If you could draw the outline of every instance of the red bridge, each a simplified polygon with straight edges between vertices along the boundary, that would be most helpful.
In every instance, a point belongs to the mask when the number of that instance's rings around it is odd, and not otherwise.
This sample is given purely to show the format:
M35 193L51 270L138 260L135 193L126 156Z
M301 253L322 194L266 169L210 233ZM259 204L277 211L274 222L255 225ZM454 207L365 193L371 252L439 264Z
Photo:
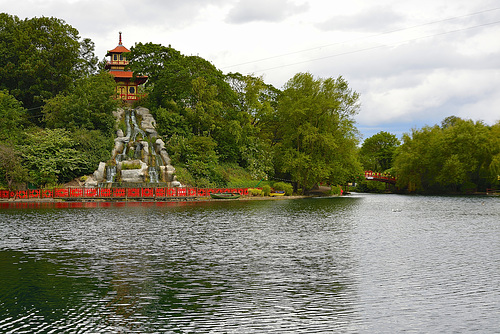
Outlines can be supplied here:
M392 184L396 184L396 178L388 174L384 173L378 173L370 171L365 171L364 175L366 180L371 180Z

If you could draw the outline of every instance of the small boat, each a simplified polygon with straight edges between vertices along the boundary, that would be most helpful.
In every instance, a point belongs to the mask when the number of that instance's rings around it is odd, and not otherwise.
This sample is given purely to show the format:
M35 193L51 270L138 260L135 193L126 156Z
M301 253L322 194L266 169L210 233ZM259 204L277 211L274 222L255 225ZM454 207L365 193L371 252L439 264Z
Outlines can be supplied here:
M240 194L238 193L210 193L210 196L214 199L236 199L240 197Z
M275 196L283 196L285 195L285 191L273 191L275 192L271 192L270 195L270 196L274 197Z

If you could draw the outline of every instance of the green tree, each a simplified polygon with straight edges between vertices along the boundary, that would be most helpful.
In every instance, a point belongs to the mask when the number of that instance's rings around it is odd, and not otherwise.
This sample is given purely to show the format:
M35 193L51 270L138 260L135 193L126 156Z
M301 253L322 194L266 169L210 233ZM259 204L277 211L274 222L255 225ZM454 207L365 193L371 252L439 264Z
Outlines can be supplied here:
M276 135L279 123L276 112L278 103L278 98L281 92L271 85L265 84L262 78L250 76L244 76L239 73L231 73L226 76L226 80L231 86L238 96L238 101L237 108L240 112L241 133L239 138L239 143L240 165L248 170L255 179L261 179L266 175L270 175L274 174L273 168L272 147L276 142Z
M383 172L391 168L393 163L393 159L396 149L400 144L400 143L396 136L387 132L382 131L364 140L359 152L362 165L365 170L370 170L376 172Z
M38 108L44 104L44 100L52 98L72 85L74 80L93 67L93 45L88 39L80 43L78 31L60 19L44 17L21 20L15 16L0 13L0 89L8 89L13 96L22 102L24 107L31 111L32 117L39 114Z
M359 108L358 100L359 96L349 88L348 84L342 77L323 79L315 79L310 73L299 73L286 84L278 106L278 115L280 127L278 131L278 142L274 147L276 161L275 165L279 173L290 175L295 182L303 189L309 189L319 182L327 182L333 184L344 184L362 171L356 155L357 133L355 126L354 116Z
M410 191L433 192L450 192L469 191L477 189L484 190L493 184L497 166L496 158L500 151L500 147L496 127L488 127L484 123L461 119L457 117L448 117L442 123L442 127L436 126L419 129L413 129L411 134L404 134L403 143L397 151L394 165L398 178L398 187L407 187Z
M6 185L10 191L12 188L14 183L20 183L28 181L28 172L22 164L21 154L13 147L7 144L0 143L0 175L2 175L2 183Z
M242 135L242 128L245 121L244 114L236 108L238 102L236 94L231 88L222 72L209 62L198 56L184 56L173 48L151 43L145 44L139 43L132 47L129 57L130 68L136 72L148 75L149 79L147 85L148 96L147 101L155 118L157 113L164 117L175 121L175 126L168 126L162 119L159 134L164 135L177 133L182 134L187 127L188 131L196 136L211 137L217 144L217 152L223 162L239 162L241 158L240 150Z
M106 72L78 79L75 86L68 93L60 94L53 98L48 100L46 104L43 108L44 120L48 128L63 128L73 131L77 129L98 130L107 135L111 135L114 129L115 123L113 112L118 106L117 101L112 98L115 91L115 82L112 76Z
M224 182L218 168L219 158L216 151L215 151L217 144L211 137L201 136L193 136L188 139L178 136L173 136L170 140L168 145L171 155L173 164L185 169L190 175L181 181L186 182L192 182L191 186L203 187L222 186Z
M4 141L17 142L21 137L23 128L26 123L26 110L22 106L21 102L18 101L5 90L0 90L0 141Z
M92 167L84 153L78 150L77 143L71 136L69 131L62 129L47 129L43 130L38 130L27 133L25 145L23 146L22 151L24 160L23 164L29 171L31 179L34 183L39 185L63 183L85 174L87 170Z

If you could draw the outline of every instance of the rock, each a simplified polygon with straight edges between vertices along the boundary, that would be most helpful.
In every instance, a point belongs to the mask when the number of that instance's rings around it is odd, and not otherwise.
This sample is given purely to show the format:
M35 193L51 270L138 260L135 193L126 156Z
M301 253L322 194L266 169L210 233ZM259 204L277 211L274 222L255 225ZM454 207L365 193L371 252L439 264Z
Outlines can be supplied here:
M123 162L118 164L118 169L121 170L121 178L122 182L136 182L140 183L145 182L145 176L147 173L148 168L147 164L139 160L131 160L133 161L129 161ZM123 164L138 163L139 161L141 168L139 169L123 169Z
M106 163L102 162L100 162L98 168L93 174L93 178L98 182L102 182L104 179L104 175L105 171Z
M98 187L98 181L93 177L95 176L89 176L85 182L84 186L87 188L94 188Z
M117 154L119 154L123 152L124 147L124 143L120 138L116 138L115 141L115 145L112 151L112 157L115 158Z
M113 115L115 118L117 123L119 123L123 117L124 116L125 110L122 108L117 108L114 112L113 110Z
M169 165L171 161L171 159L170 159L166 149L165 148L165 144L162 139L157 139L155 143L156 149L159 154L161 157L165 165Z
M142 160L144 163L147 163L149 159L149 145L147 141L140 141L141 146L142 144L142 149L143 153L140 155L143 157Z

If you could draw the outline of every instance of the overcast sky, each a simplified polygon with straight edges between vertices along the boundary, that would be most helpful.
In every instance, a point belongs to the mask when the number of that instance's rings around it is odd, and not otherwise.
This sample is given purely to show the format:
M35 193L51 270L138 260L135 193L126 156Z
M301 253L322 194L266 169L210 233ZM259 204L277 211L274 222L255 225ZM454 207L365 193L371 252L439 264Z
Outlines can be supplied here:
M103 1L99 0L0 0L0 11L23 18L52 16L62 19L80 31L80 37L92 38L96 46L96 53L101 60L107 52L118 44L118 32L123 31L123 44L129 48L137 42L150 42L171 46L186 55L198 55L211 62L224 72L237 72L262 76L266 82L280 88L298 72L307 72L322 78L343 76L349 83L350 87L361 95L361 110L356 118L357 126L365 139L380 131L388 131L400 137L402 133L427 125L439 124L446 117L451 115L483 121L490 125L500 120L500 4L498 0L380 0L376 1L364 0L337 1L333 0L140 0Z

